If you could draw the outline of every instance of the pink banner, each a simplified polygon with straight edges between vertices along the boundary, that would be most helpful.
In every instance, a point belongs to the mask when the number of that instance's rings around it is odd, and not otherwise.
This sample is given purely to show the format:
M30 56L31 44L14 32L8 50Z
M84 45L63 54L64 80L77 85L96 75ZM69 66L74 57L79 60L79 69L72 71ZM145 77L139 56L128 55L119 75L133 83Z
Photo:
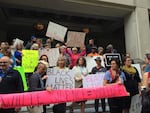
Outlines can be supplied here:
M115 97L128 96L128 94L126 91L126 90L123 85L111 85L113 86L108 86L96 88L83 88L62 90L54 90L50 92L45 91L29 92L25 93L11 94L0 94L0 103L2 104L2 108L12 108L26 106L33 106L38 105L51 104L60 103L69 102L85 100L89 100L99 98L108 98Z

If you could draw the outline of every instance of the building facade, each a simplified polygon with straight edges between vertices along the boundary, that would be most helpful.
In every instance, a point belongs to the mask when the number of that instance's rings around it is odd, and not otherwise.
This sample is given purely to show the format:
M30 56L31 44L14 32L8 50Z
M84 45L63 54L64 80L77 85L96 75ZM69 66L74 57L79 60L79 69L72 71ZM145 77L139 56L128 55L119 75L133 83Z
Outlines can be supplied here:
M150 4L150 0L0 0L0 7L5 7L5 8L9 7L14 8L19 8L36 10L60 12L62 14L68 13L66 14L81 15L86 17L89 16L95 18L111 19L122 18L123 20L124 26L125 40L125 44L126 52L131 54L131 55L134 59L138 58L143 59L145 53L150 53L150 31L149 16ZM0 11L1 19L1 20L5 20L5 14ZM2 30L0 30L0 32L1 36L5 37L6 33ZM1 21L0 24L3 24L3 21Z

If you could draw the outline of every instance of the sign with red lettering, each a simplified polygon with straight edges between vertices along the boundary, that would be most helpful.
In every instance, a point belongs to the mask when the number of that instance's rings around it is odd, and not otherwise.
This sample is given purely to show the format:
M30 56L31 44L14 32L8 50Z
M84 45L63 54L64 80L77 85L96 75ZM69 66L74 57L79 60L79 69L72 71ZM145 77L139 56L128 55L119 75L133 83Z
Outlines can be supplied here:
M89 75L83 78L83 86L84 88L97 87L103 86L103 82L105 73L104 72L100 72L100 73L93 74L89 74Z
M98 98L108 98L117 97L128 96L128 94L126 91L125 87L122 85L110 85L112 86L108 86L93 88L77 88L73 89L57 90L53 90L50 92L45 91L29 92L25 93L9 94L0 94L0 103L2 108L13 108L25 106L35 106L48 104L52 104L70 102L74 102L79 101L90 100Z

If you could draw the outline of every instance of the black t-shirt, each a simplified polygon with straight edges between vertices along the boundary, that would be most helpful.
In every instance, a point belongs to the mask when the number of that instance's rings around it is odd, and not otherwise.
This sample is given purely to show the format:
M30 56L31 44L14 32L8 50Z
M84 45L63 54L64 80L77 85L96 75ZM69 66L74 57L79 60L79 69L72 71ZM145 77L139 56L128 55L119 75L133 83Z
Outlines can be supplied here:
M139 82L140 84L141 80L138 72L136 68L134 69L136 69L136 73L133 75L132 75L127 72L123 70L124 74L125 74L126 80L124 83L125 86L128 92L130 92L131 97L132 96L135 95L139 93L138 84Z
M102 72L106 72L106 68L103 67L99 68L98 68L96 66L92 68L91 74L94 74Z

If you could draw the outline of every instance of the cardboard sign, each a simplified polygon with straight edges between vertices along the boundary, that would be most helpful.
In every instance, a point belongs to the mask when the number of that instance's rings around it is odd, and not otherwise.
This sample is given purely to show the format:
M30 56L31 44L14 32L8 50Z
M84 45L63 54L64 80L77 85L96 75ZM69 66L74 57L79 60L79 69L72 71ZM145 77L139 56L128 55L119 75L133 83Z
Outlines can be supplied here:
M48 67L47 72L48 78L46 82L46 86L50 86L52 89L71 89L75 87L75 82L73 74L74 76L74 74L72 70L66 69L49 68Z
M38 52L37 50L22 50L22 55L23 53L22 60L22 67L24 68L24 72L29 73L35 72L34 71L34 70L38 63L38 57L39 59Z
M96 57L85 57L86 58L87 66L88 71L91 72L93 67L95 67L97 65L95 61ZM102 57L103 56L97 56L97 57L101 57L102 60L101 63L102 66L105 67L104 61Z
M98 98L107 98L118 97L127 96L128 94L126 91L124 86L122 85L112 85L108 86L93 88L77 88L73 89L57 90L53 90L50 92L45 91L29 92L25 93L9 94L0 94L0 98L1 108L15 108L25 106L34 106L50 104L62 103L71 102L82 101L86 100L90 100Z
M59 52L59 48L53 48L48 50L44 49L39 51L39 53L40 55L38 56L45 55L49 56L48 57L49 62L49 66L56 66L57 65L57 61L59 57L60 53Z
M67 39L67 46L72 47L83 47L84 45L84 44L86 33L81 32L69 31L68 30Z
M87 76L83 78L83 86L84 88L97 87L103 86L103 82L105 73L101 72L103 73L90 74Z
M51 22L49 22L46 34L47 37L51 37L59 41L64 42L64 38L66 34L67 30L67 27L65 27L61 25Z
M114 59L112 58L117 59L121 62L122 62L121 57L119 53L109 54L110 53L106 54L105 55L105 60L106 66L110 66L110 63L111 59Z
M142 79L142 74L140 64L132 64L132 66L133 66L138 70L140 78Z
M133 96L131 100L131 102L130 113L141 113L141 107L142 109L141 101L141 97L138 93L137 95Z

